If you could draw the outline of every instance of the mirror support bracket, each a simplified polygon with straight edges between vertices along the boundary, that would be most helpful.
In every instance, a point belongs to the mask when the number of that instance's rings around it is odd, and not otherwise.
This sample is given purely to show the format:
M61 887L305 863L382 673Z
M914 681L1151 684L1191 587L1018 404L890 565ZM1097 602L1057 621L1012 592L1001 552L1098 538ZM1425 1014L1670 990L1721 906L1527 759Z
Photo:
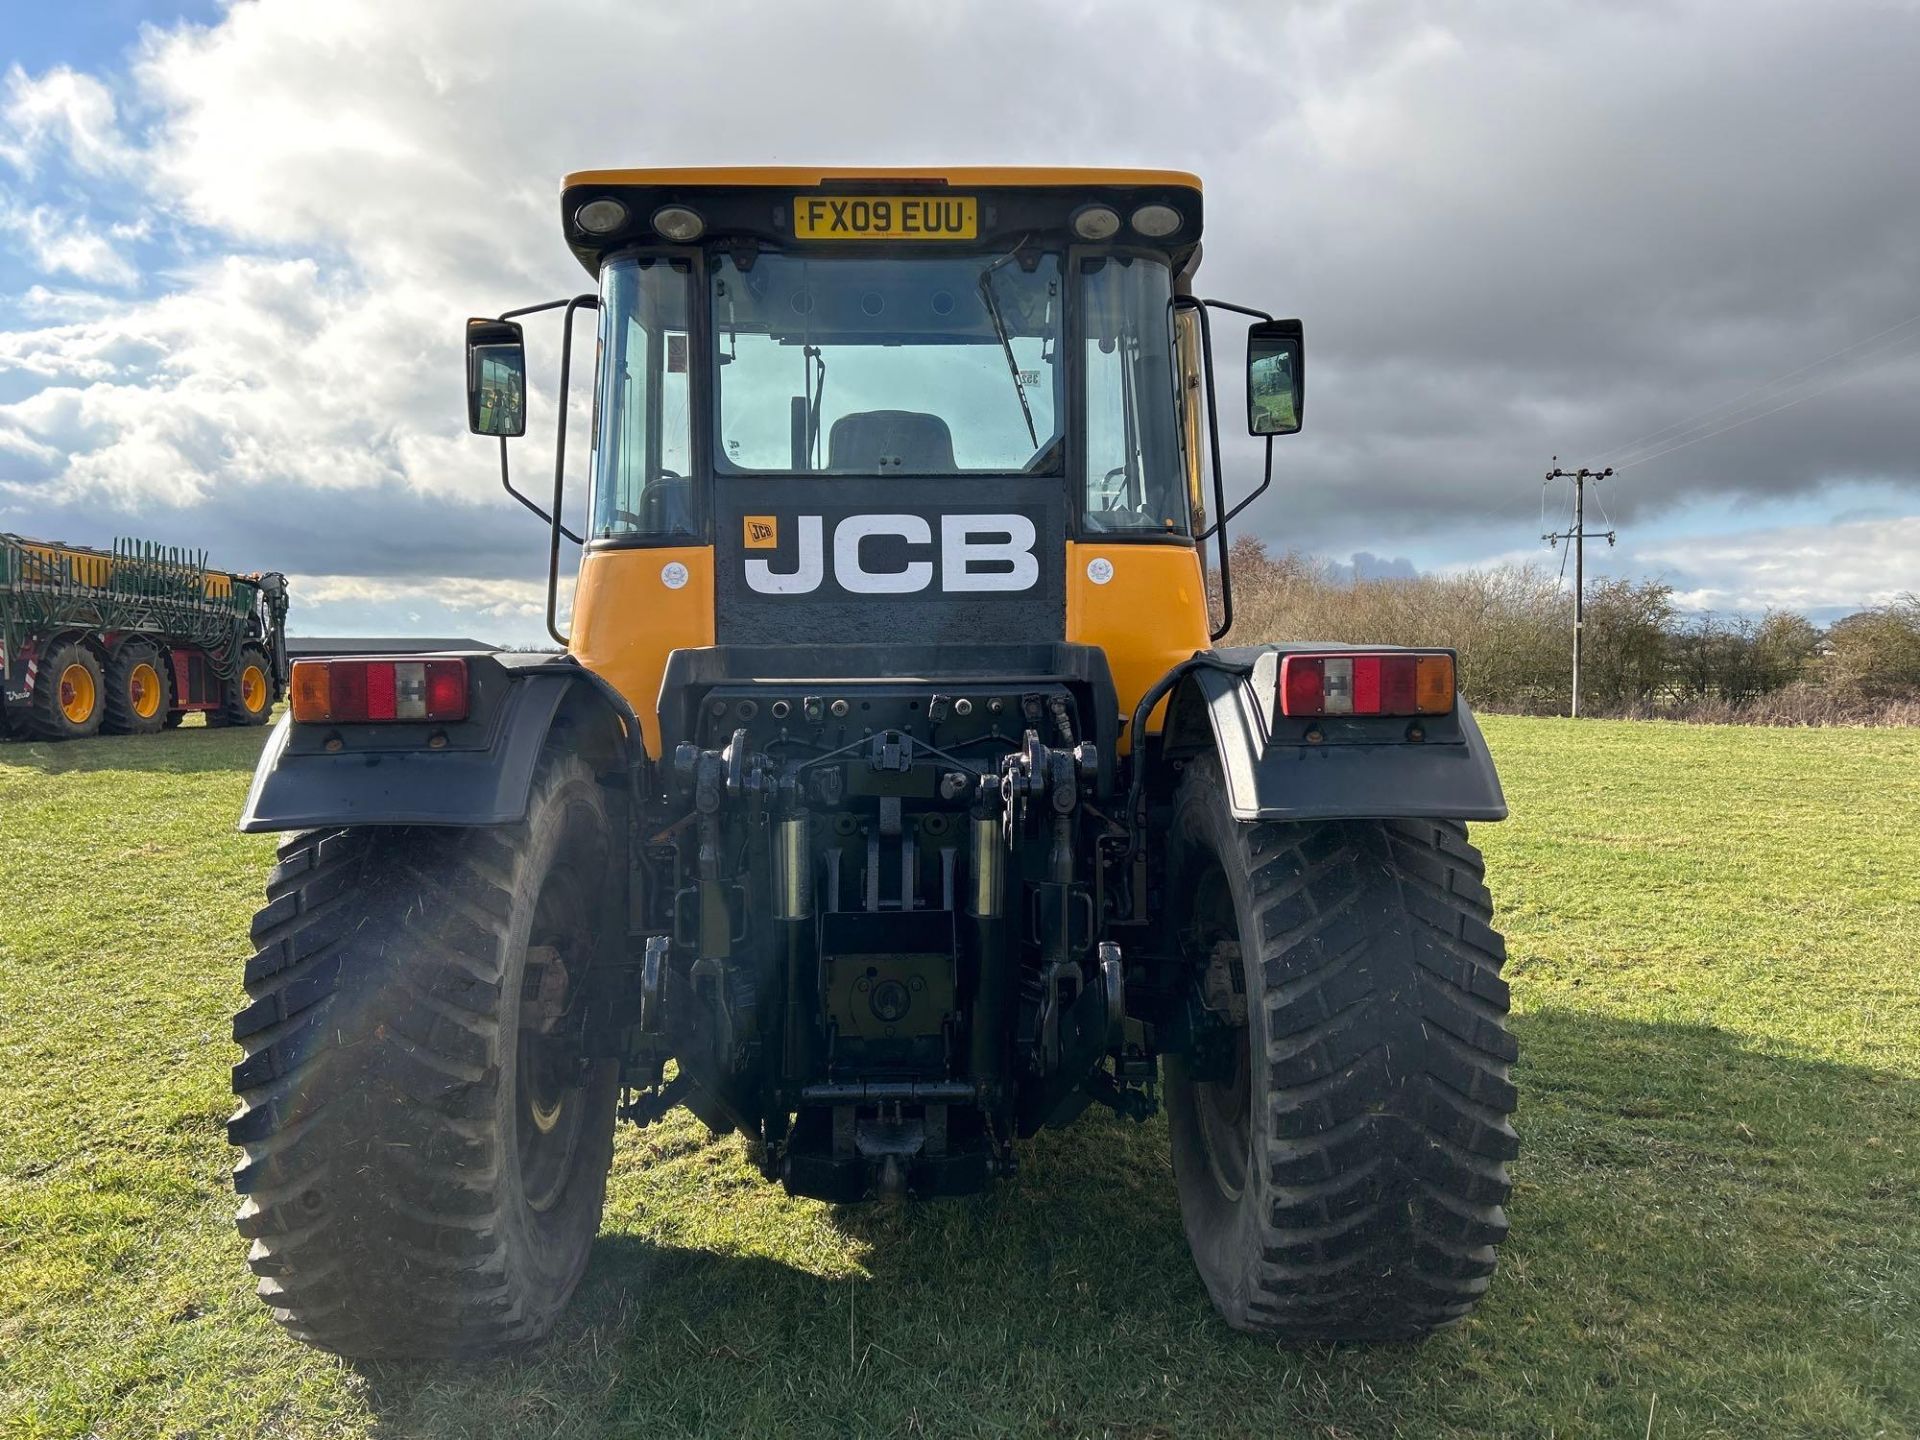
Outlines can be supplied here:
M580 544L580 538L564 526L561 519L565 481L565 459L574 314L580 309L599 309L597 294L577 295L564 303L553 490L550 520L549 570L546 601L546 626L551 637L563 647L570 646L570 637L557 628L557 586L560 545L563 534ZM538 308L554 308L552 303Z
M500 437L501 481L503 488L508 494L541 520L551 525L552 519L548 512L528 496L511 485L506 437ZM583 544L583 538L562 524L561 530L565 537L577 544Z
M501 481L504 491L537 517L551 526L554 518L530 497L514 487L511 482L507 442L504 436L500 438ZM541 313L570 305L570 301L556 300L508 310L495 318L504 321L530 314ZM562 524L561 532L576 544L584 544L583 538Z
M1228 633L1233 623L1231 568L1227 523L1267 490L1272 480L1272 438L1268 438L1265 476L1259 488L1230 510L1226 505L1221 459L1209 312L1210 307L1269 321L1274 318L1266 312L1223 301L1184 296L1175 298L1176 309L1192 309L1198 317L1207 408L1209 450L1216 521L1197 537L1202 544L1209 538L1216 539L1222 608L1221 624L1210 629L1210 640L1218 641Z

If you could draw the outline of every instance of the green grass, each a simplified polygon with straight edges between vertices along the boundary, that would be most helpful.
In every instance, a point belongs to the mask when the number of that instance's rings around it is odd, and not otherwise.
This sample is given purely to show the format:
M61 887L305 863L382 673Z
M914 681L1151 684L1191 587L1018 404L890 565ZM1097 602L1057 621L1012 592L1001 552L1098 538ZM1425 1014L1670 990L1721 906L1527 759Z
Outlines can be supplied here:
M0 747L0 1432L24 1435L694 1434L1160 1436L1903 1436L1920 1430L1920 731L1734 729L1494 718L1487 723L1516 818L1477 830L1511 947L1522 1095L1512 1239L1487 1301L1468 1325L1419 1347L1288 1352L1222 1327L1189 1266L1173 1195L1164 1128L1091 1119L1025 1147L1022 1177L979 1199L918 1208L841 1210L785 1198L686 1117L621 1138L603 1235L583 1289L555 1341L519 1363L467 1368L347 1365L286 1340L257 1303L228 1219L228 1019L271 841L231 832L260 733L191 730L154 738Z

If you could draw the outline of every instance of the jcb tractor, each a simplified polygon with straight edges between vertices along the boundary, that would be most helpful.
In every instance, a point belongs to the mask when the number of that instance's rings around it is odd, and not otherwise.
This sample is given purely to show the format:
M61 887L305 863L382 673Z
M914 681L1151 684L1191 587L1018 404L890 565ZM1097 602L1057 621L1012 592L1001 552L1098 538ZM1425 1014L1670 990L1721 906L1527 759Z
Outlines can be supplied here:
M766 1179L829 1202L960 1195L1013 1177L1026 1139L1098 1105L1139 1120L1165 1109L1183 1220L1204 1286L1229 1324L1298 1342L1417 1336L1464 1316L1493 1276L1515 1143L1503 947L1465 822L1503 818L1504 798L1446 651L1286 644L1215 648L1233 620L1228 524L1260 488L1230 504L1222 474L1210 320L1247 317L1248 426L1267 443L1301 425L1304 361L1301 324L1196 295L1203 194L1194 176L1161 171L688 169L580 172L563 183L561 225L595 291L466 325L470 426L500 440L501 483L548 526L548 625L565 652L300 661L246 804L242 829L288 832L252 932L230 1134L259 1293L296 1335L346 1355L476 1355L545 1335L580 1280L601 1217L616 1121L647 1125L683 1104L716 1133L737 1131ZM520 314L551 310L562 323L553 488L543 504L514 485L506 453L529 408ZM584 503L567 504L569 361L585 311L598 331ZM567 542L581 549L567 625L557 592Z

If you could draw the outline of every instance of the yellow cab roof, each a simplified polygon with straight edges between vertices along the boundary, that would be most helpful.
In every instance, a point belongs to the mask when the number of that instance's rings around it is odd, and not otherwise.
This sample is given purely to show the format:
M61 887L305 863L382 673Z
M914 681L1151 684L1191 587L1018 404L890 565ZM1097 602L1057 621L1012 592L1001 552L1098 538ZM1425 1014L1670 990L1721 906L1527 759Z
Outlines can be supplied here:
M1177 232L1155 240L1129 233L1126 240L1166 252L1178 268L1189 269L1197 261L1202 220L1202 183L1192 172L1162 169L1034 166L899 167L823 166L712 166L584 170L566 175L562 188L562 223L567 243L589 273L597 274L606 256L657 240L648 219L666 205L693 206L707 223L704 240L783 245L794 240L786 208L800 196L940 195L964 191L979 198L979 231L967 240L981 248L1029 234L1059 234L1072 244L1071 217L1089 202L1106 203L1126 216L1136 207L1156 202L1175 209L1183 219ZM586 233L576 220L582 206L602 197L619 201L632 218L611 232Z
M856 183L890 180L942 183L950 187L1090 187L1203 189L1201 179L1189 172L1156 169L1022 166L934 167L886 167L722 166L710 167L605 169L575 172L564 177L563 192L582 187L655 186L718 188L769 187L810 189L842 182Z

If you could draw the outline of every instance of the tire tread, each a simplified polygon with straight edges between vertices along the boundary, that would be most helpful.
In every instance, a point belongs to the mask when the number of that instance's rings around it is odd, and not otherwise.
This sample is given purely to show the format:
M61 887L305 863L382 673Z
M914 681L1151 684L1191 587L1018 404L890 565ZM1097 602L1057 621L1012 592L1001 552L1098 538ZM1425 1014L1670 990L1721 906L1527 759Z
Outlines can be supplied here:
M1505 1024L1510 999L1482 860L1460 824L1426 819L1380 822L1233 822L1223 866L1240 869L1258 951L1251 958L1264 984L1263 1005L1255 1005L1252 1064L1265 1067L1267 1104L1255 1106L1256 1160L1263 1164L1266 1204L1258 1219L1258 1252L1221 1306L1231 1323L1298 1342L1416 1338L1464 1318L1487 1287L1507 1231L1508 1163L1517 1153L1510 1068L1518 1053ZM1186 783L1202 787L1218 791L1218 777L1200 765Z
M309 1343L354 1357L466 1357L516 1349L544 1336L558 1307L526 1304L511 1284L499 1168L510 1161L512 1140L495 1134L494 1099L513 1046L501 1023L502 985L528 826L503 837L482 831L335 829L296 834L281 845L251 932L255 952L244 970L248 1002L234 1018L234 1036L244 1051L232 1074L239 1105L228 1125L228 1139L244 1151L233 1176L243 1200L236 1217L262 1297L282 1326ZM560 771L585 768L575 761L544 767L536 792ZM610 1159L611 1127L602 1153L584 1158L603 1172Z

